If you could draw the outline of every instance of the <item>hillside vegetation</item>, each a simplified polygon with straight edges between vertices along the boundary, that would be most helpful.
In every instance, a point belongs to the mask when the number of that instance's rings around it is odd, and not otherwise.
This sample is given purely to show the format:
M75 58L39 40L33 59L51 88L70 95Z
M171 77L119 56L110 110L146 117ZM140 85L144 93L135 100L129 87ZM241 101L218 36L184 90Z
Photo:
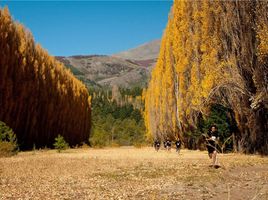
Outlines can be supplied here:
M141 97L142 93L142 89L138 87L131 89L117 88L119 87L114 86L112 90L100 90L93 89L89 91L92 97L92 133L90 138L90 142L91 146L103 147L106 146L129 146L131 145L140 146L145 144L145 131L144 120L142 114L144 107L144 102Z
M88 140L90 131L90 97L87 88L78 80L59 62L45 51L40 45L36 45L30 32L20 24L13 21L7 8L0 11L0 120L3 121L12 128L17 136L20 148L26 148L52 146L55 138L58 134L62 135L70 145L75 145Z
M231 131L234 135L233 140L234 145L238 151L250 153L258 152L268 155L268 94L268 5L267 1L185 1L175 0L162 41L160 53L156 66L153 70L151 79L146 93L145 112L145 122L147 129L148 137L163 139L169 137L174 138L178 135L188 137L199 129L200 121L205 120L210 114L212 105L219 104L225 107L228 111L229 120L236 123Z
M132 49L116 54L110 56L108 55L80 55L65 57L62 56L56 57L60 62L64 63L67 68L71 69L75 76L86 84L89 88L111 88L115 86L123 88L130 88L138 86L141 87L145 87L147 85L148 81L152 68L155 64L159 53L160 40L157 40L150 42Z

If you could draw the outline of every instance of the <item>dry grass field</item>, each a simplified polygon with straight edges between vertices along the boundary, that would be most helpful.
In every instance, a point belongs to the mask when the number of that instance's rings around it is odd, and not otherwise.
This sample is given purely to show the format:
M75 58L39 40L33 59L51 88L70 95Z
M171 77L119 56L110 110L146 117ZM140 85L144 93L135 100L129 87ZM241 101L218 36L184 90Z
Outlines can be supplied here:
M0 158L0 199L119 199L192 199L196 200L201 199L215 199L268 200L268 158L254 155L228 154L222 154L218 156L223 167L218 169L209 167L210 162L206 152L184 150L178 155L173 148L170 153L163 150L155 152L153 148L143 148L139 149L130 147L123 147L121 148L89 149L71 149L58 154L55 150L41 151L22 152L13 157L7 158Z

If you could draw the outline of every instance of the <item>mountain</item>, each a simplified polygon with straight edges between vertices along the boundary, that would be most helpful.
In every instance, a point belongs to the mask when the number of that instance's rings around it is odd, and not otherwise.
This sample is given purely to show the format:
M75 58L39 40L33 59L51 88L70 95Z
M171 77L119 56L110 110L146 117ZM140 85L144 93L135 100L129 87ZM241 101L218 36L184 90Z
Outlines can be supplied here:
M137 47L129 50L118 53L113 55L114 57L118 57L123 59L138 60L149 60L157 58L159 53L160 46L161 40L155 40Z
M107 55L79 55L67 57L55 57L60 61L68 68L73 72L75 76L84 82L90 87L111 87L115 85L121 87L128 88L134 86L140 86L142 87L146 85L152 68L155 64L157 59L160 47L160 40L156 40L151 42L144 44L136 48L109 56Z

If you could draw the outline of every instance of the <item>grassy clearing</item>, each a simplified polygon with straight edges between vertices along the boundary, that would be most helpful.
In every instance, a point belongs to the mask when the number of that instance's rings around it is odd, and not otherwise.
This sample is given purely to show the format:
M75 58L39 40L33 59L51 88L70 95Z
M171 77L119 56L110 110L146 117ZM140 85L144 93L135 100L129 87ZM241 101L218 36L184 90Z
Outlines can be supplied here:
M123 148L87 149L69 149L59 154L55 150L23 152L13 157L0 159L0 199L29 199L60 199L162 199L228 199L228 194L231 199L268 199L268 157L253 156L237 154L222 154L219 156L220 162L225 168L213 169L209 167L210 162L206 152L182 150L180 155L176 154L174 149L170 152L163 151L155 152L153 148Z

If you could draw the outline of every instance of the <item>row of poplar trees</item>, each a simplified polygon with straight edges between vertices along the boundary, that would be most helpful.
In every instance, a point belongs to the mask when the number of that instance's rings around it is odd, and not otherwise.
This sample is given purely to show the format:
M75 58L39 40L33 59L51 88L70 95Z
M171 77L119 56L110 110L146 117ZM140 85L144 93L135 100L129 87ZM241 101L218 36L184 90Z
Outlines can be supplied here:
M173 5L162 41L159 57L155 67L145 95L145 120L148 137L160 139L171 138L182 136L186 132L196 128L200 116L204 117L208 115L212 104L219 103L231 109L238 127L235 136L239 151L250 153L258 152L264 154L268 154L268 56L268 2L256 0L250 1L212 1L208 0L200 1L185 1L175 0Z
M34 144L37 147L51 146L58 134L62 135L70 145L75 145L88 140L90 131L90 115L91 111L90 102L90 97L86 87L72 75L70 71L66 70L63 65L45 51L40 45L36 45L30 32L20 24L13 21L6 7L0 11L0 120L5 122L13 129L17 136L21 148L32 148Z

